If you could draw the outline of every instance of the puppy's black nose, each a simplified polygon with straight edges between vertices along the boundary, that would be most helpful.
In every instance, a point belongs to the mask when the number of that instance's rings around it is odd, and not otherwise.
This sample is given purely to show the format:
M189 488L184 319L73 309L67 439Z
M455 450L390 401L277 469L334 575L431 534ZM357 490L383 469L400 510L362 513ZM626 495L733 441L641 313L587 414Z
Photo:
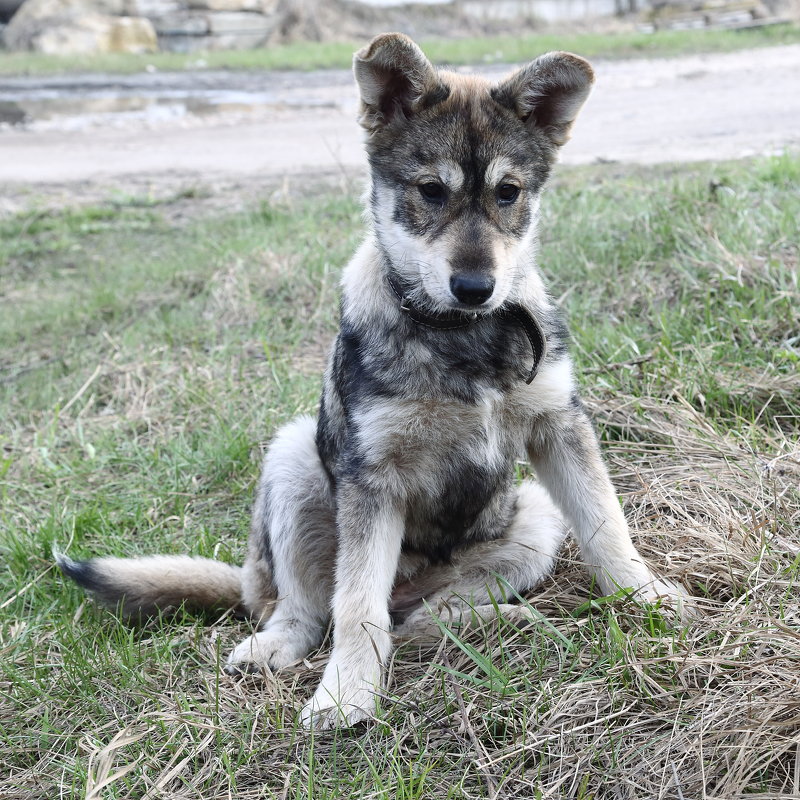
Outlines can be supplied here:
M470 306L478 306L482 304L491 296L494 286L494 281L493 277L477 274L462 273L451 276L450 283L451 291L458 301Z

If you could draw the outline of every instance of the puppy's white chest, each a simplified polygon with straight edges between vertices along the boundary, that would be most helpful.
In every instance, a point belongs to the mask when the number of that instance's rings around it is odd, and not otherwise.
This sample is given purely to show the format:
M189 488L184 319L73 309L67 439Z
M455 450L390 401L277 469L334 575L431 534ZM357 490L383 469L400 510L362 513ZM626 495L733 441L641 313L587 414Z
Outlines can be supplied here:
M355 417L356 433L360 455L373 474L404 483L411 490L443 480L448 473L453 479L461 467L470 464L493 468L508 457L507 432L503 425L503 403L498 393L491 392L476 404L405 400L373 401Z

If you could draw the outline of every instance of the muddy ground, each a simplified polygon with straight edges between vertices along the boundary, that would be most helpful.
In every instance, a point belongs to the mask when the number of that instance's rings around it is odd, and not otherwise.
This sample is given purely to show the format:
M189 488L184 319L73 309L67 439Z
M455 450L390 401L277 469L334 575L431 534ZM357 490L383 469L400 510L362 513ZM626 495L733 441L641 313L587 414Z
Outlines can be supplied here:
M267 188L301 184L309 175L333 180L358 178L364 167L360 131L354 119L358 100L348 71L322 71L309 73L196 72L126 76L76 76L57 78L0 79L0 213L9 214L28 206L100 199L115 195L163 195L180 191L229 198L234 205ZM597 85L561 158L568 165L612 161L639 163L735 158L800 146L800 44L774 48L677 58L596 63ZM508 66L475 69L494 78L508 71Z

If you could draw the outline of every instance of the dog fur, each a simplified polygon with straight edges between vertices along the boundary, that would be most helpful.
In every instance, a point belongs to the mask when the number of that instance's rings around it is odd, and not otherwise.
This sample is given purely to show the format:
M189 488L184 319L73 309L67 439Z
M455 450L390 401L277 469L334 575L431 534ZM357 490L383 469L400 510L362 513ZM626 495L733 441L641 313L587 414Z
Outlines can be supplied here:
M327 367L318 418L300 417L279 430L266 455L254 509L248 556L242 569L204 559L157 556L136 560L100 558L80 563L59 555L61 569L106 602L133 616L187 603L241 605L261 627L231 652L229 670L279 669L299 661L320 644L332 617L334 646L318 689L301 713L306 726L326 727L353 723L370 715L390 651L392 630L413 634L445 603L456 617L499 596L498 579L518 593L532 589L551 571L568 523L602 592L630 586L648 601L664 596L680 604L682 588L654 576L636 550L600 454L597 439L578 394L567 346L568 331L536 265L540 193L594 80L587 61L562 52L545 54L494 87L480 78L437 71L408 37L385 33L356 54L354 61L371 176L368 198L370 232L343 274L340 329ZM515 481L515 462L527 458L539 481ZM545 344L539 353L519 314L540 332ZM538 359L535 379L527 383L531 359Z

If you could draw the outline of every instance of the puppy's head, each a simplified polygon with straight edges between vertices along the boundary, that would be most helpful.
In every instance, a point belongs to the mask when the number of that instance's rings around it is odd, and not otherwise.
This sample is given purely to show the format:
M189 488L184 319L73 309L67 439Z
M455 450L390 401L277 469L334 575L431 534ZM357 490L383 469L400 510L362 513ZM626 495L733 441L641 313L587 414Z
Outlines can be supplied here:
M513 294L515 285L533 264L539 196L559 147L568 140L570 128L591 89L594 74L587 61L563 51L543 55L494 87L482 79L437 71L413 42L403 34L383 34L354 56L354 70L361 97L360 123L368 131L367 148L372 174L371 209L378 238L393 270L415 289L413 298L439 310L464 309L481 312L494 310Z

